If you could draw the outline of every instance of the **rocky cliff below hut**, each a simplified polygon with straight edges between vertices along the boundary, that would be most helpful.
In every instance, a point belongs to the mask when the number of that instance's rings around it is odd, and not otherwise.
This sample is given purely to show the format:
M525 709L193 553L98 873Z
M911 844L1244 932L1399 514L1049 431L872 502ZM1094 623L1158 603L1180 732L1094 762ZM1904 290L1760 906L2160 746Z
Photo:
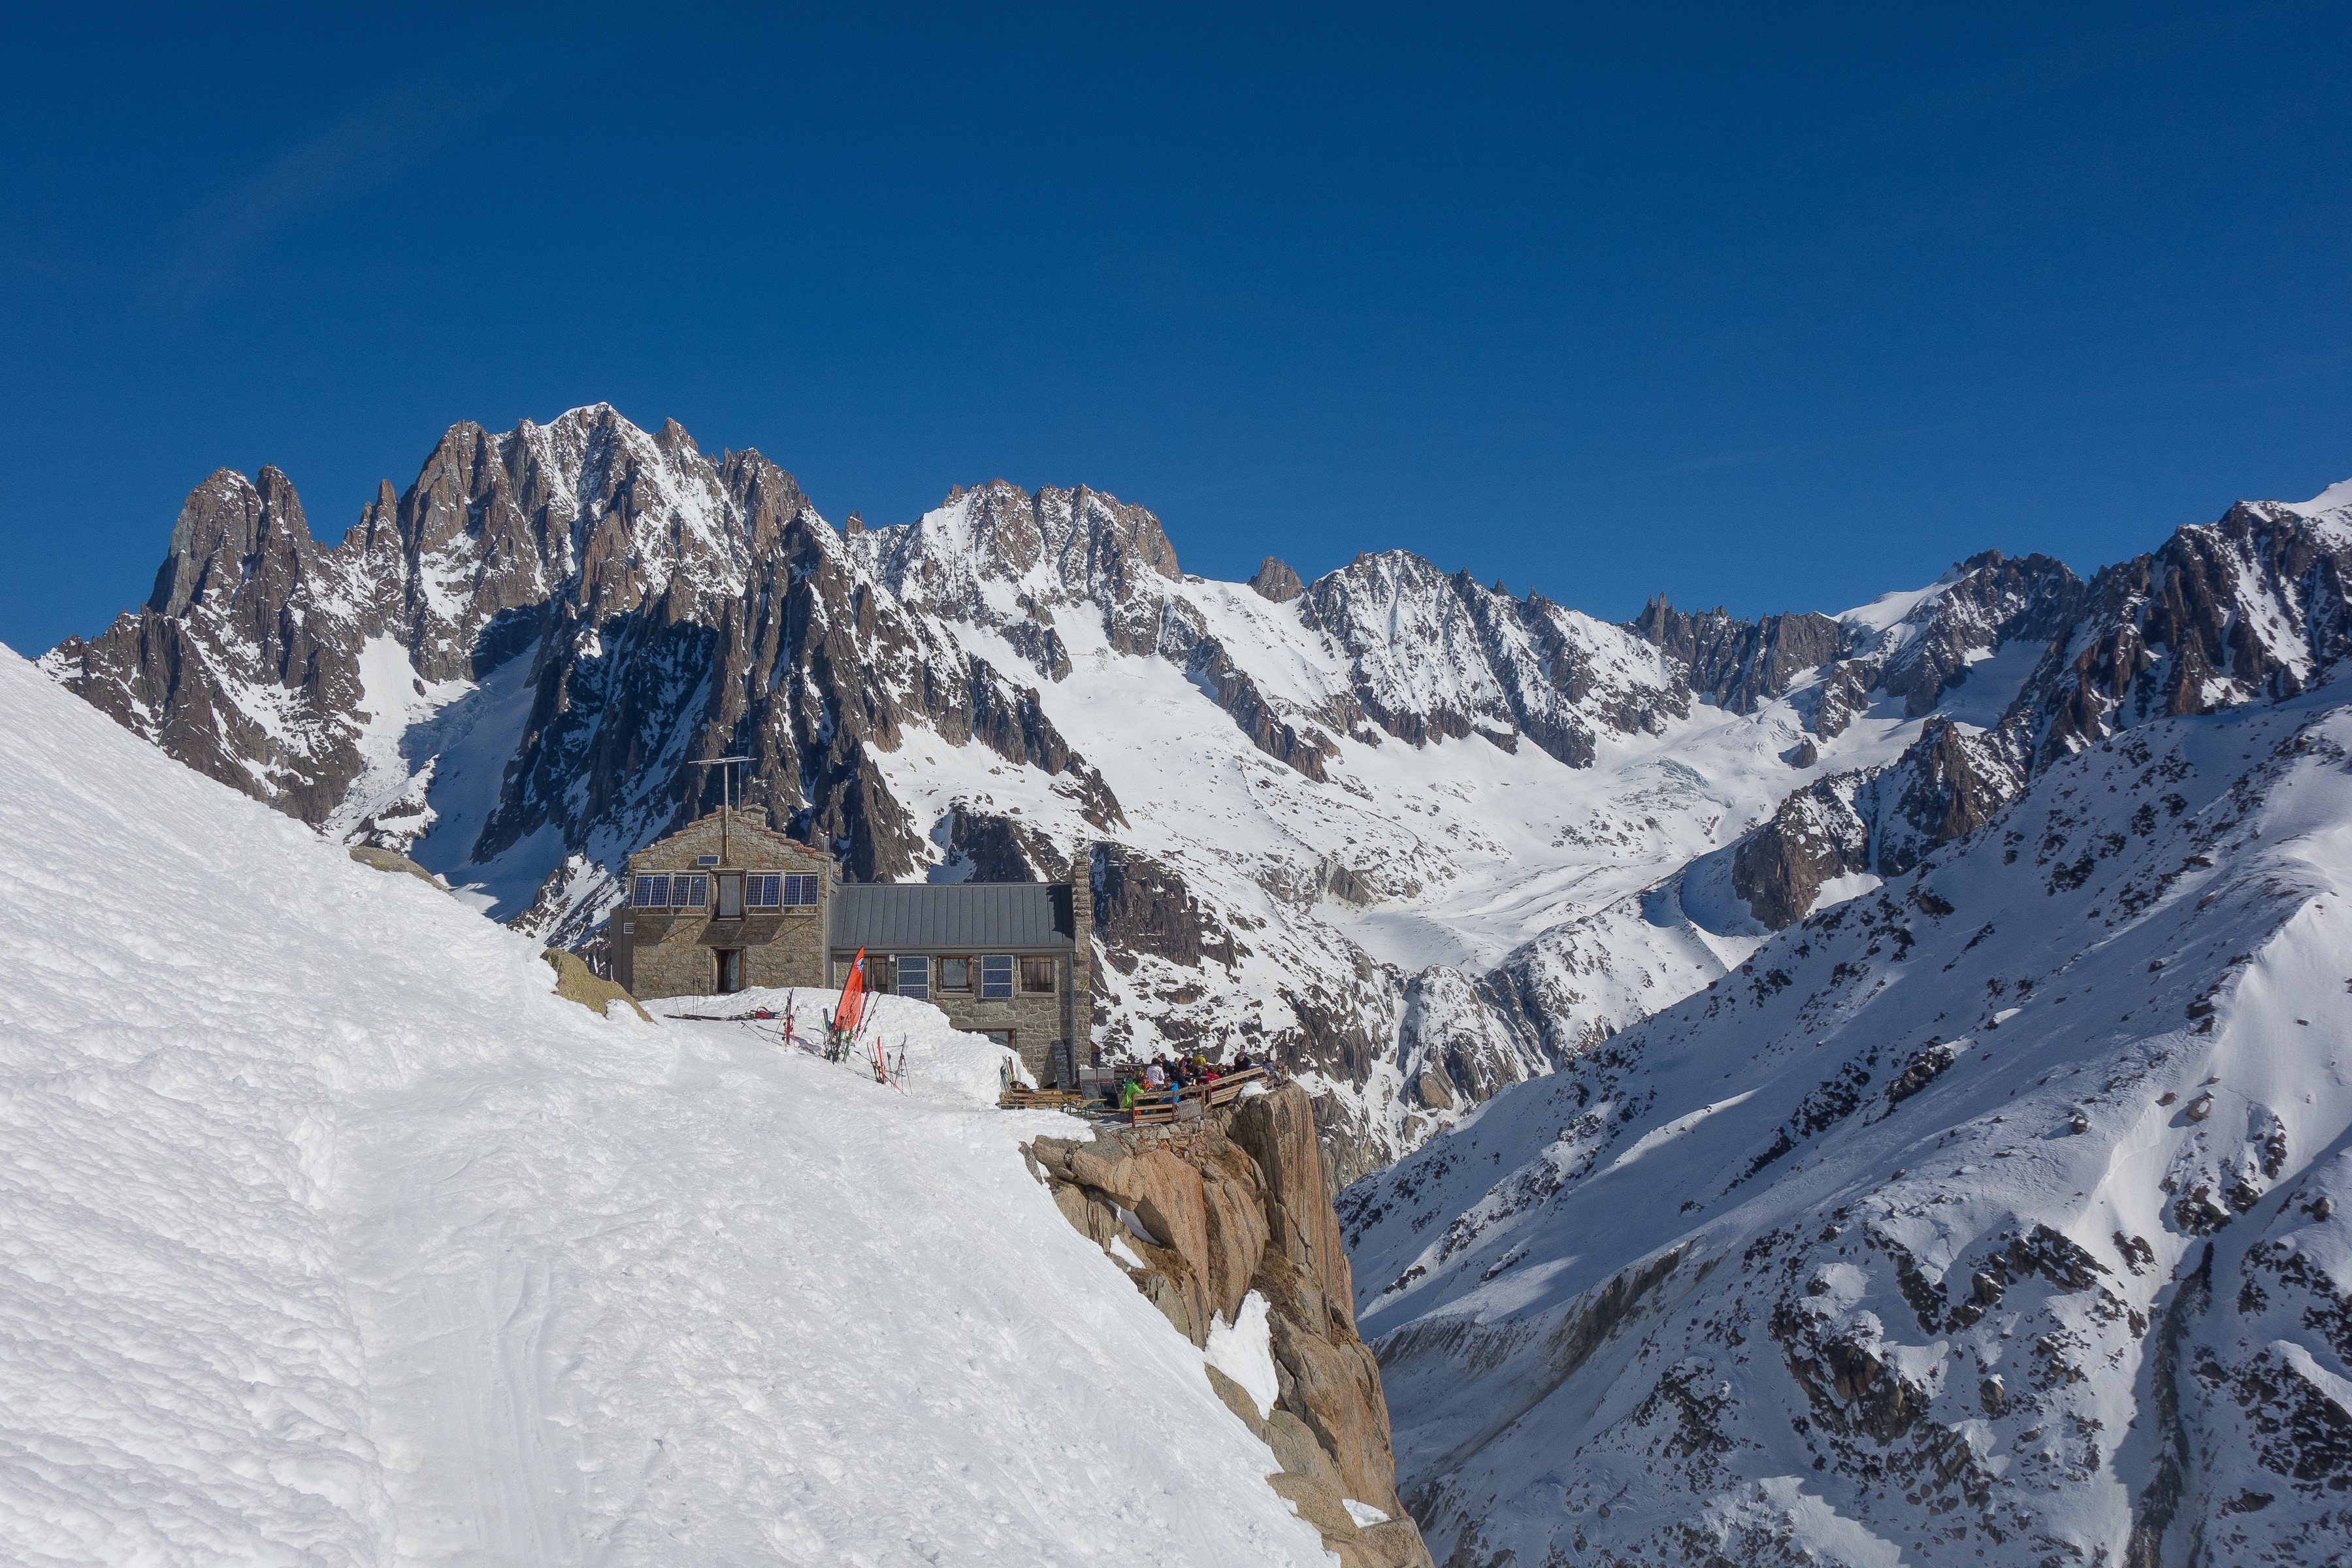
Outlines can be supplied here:
M1208 1347L1215 1331L1255 1320L1253 1296L1264 1300L1267 1346L1278 1391L1268 1406L1213 1364L1208 1380L1237 1417L1271 1447L1279 1467L1268 1482L1318 1530L1347 1568L1428 1568L1431 1559L1397 1495L1389 1421L1377 1363L1355 1328L1351 1277L1307 1093L1291 1085L1174 1126L1098 1131L1090 1142L1039 1137L1028 1151L1062 1211L1194 1344Z

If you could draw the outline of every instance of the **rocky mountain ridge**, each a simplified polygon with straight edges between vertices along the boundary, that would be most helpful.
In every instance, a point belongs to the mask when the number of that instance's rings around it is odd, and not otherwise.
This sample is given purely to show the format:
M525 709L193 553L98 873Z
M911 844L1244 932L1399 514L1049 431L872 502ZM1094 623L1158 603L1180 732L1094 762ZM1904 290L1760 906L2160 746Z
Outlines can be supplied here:
M187 763L341 837L411 855L488 912L562 942L585 940L614 900L625 855L717 799L713 756L745 755L739 790L864 879L1095 877L1108 963L1097 1039L1113 1050L1231 1038L1272 1052L1308 1083L1342 1180L1379 1168L1507 1085L1542 1073L1735 967L1769 930L1916 860L2152 689L2185 690L2176 641L2195 635L2199 700L2308 681L2336 656L2340 601L2341 550L2304 513L2260 502L2085 584L2044 557L1974 556L1934 585L1840 616L1690 616L1658 600L1623 626L1480 584L1402 552L1364 555L1310 584L1272 560L1245 585L1188 576L1154 514L1092 489L978 485L909 524L835 531L785 472L753 452L704 456L674 421L649 434L602 405L502 434L453 426L404 493L383 485L338 545L318 543L284 475L216 473L190 495L148 603L42 659L49 675ZM2247 640L2246 617L2276 615L2281 631Z

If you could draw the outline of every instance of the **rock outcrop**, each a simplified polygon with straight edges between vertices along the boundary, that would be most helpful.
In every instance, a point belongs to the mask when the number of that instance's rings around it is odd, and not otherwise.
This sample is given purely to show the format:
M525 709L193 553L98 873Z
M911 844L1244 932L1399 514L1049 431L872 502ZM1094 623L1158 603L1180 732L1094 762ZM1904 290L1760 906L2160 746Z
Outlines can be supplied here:
M1818 614L1780 614L1752 621L1735 618L1721 607L1694 615L1675 610L1661 595L1650 600L1630 628L1679 661L1687 669L1690 687L1699 698L1731 711L1745 713L1789 690L1797 677L1831 661L1841 652L1841 629L1837 621Z
M1072 1225L1099 1245L1181 1333L1206 1346L1213 1321L1235 1322L1252 1292L1264 1299L1279 1394L1265 1413L1233 1380L1212 1368L1209 1381L1234 1413L1272 1448L1280 1468L1268 1478L1349 1568L1427 1568L1429 1558L1396 1493L1388 1421L1377 1363L1356 1331L1350 1269L1341 1241L1310 1100L1302 1089L1288 1086L1171 1127L1099 1131L1090 1142L1042 1137L1028 1146L1032 1161ZM1346 1504L1351 1500L1388 1516L1387 1521L1360 1526Z
M1249 581L1249 585L1262 596L1274 603L1286 603L1298 597L1305 592L1305 584L1294 570L1276 557L1267 556Z

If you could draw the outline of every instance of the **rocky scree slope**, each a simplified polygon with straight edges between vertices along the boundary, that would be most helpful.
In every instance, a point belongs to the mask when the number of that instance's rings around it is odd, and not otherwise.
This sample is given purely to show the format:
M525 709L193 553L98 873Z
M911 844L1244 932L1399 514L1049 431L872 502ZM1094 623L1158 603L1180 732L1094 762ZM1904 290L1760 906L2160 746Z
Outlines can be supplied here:
M2141 689L2170 674L2092 652L2092 624L2166 656L2199 609L2158 610L2124 567L2084 584L2054 561L1977 556L1935 584L1834 617L1687 616L1659 601L1627 626L1482 584L1402 552L1366 555L1309 584L1272 560L1245 585L1189 576L1154 514L1096 491L990 483L961 490L911 524L835 531L784 472L754 452L704 455L674 422L650 434L601 405L501 434L453 426L404 493L384 486L337 545L317 542L284 475L216 473L189 496L148 603L41 660L50 676L179 759L340 837L410 855L489 913L555 942L582 942L620 896L615 873L629 850L716 804L721 784L699 760L745 754L740 795L868 879L1093 878L1106 963L1097 1040L1113 1051L1237 1040L1278 1058L1307 1085L1342 1180L1379 1168L1507 1084L1538 1075L1735 966L1769 930L1923 852L2084 731L2067 693ZM2281 612L2301 611L2297 514L2266 504ZM2215 644L2210 668L2316 668L2266 642L2258 656ZM2031 675L2037 715L2002 723ZM2076 651L2036 673L2057 637ZM2161 553L2142 576L2172 583Z
M1786 926L1701 994L1493 1100L1452 1133L1342 1195L1362 1323L1384 1368L1402 1490L1443 1563L2335 1563L2352 1521L2352 716L2327 686L2204 714L2137 682L2192 659L2179 649L2098 695L2099 731L2075 736L1985 821L1868 893ZM2082 646L2126 647L2152 595L2062 645L2060 669L2078 674Z

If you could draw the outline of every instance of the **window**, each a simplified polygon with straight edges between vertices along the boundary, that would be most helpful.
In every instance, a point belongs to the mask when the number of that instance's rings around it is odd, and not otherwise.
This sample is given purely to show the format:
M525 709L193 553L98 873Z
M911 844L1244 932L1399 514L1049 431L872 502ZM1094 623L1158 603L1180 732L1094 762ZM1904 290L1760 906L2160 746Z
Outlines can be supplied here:
M735 872L718 873L718 903L716 918L728 920L740 919L743 913L743 874Z
M680 908L698 909L707 907L709 875L701 873L689 874L680 873L669 878L672 906Z
M981 960L981 995L982 999L1009 999L1013 995L1014 961L1011 955L985 955Z
M631 902L634 907L665 908L669 902L669 878L665 875L638 875L634 878Z
M971 989L971 961L968 956L941 957L939 961L939 990L950 993L969 993Z
M1049 955L1024 955L1020 960L1020 984L1023 993L1038 994L1052 994L1055 988L1055 960Z
M919 1000L927 1000L929 994L928 958L920 956L899 956L896 962L897 992L899 995Z
M780 877L774 873L754 873L745 879L745 901L748 907L757 910L772 910L778 906L780 892Z
M817 905L821 878L820 874L789 874L782 877L782 903L788 907L814 908Z

